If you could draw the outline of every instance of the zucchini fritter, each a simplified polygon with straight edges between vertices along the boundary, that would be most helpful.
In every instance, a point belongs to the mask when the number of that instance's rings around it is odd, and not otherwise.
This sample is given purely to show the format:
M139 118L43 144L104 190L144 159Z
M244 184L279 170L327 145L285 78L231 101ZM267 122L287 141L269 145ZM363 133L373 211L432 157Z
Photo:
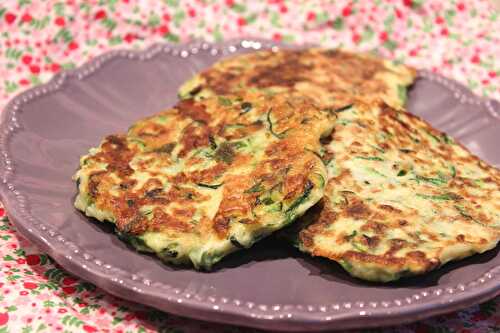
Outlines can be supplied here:
M292 222L322 197L326 180L326 169L320 158L320 137L328 135L332 127L332 113L319 108L306 98L291 98L282 95L268 96L255 93L213 97L201 101L185 100L168 110L134 124L127 133L107 136L100 145L81 158L80 168L74 177L78 184L78 194L75 201L76 208L97 219L114 223L117 233L140 251L153 252L166 262L179 263L191 263L197 268L209 269L224 256L238 249L250 247L253 243Z
M328 180L324 199L284 233L292 238L300 250L337 261L352 275L366 280L387 282L405 276L425 273L448 262L486 251L495 247L500 238L500 171L477 158L447 135L436 130L416 116L396 110L384 104L379 105L358 103L337 113L338 118L323 157L328 170Z
M229 94L234 92L253 88L273 93L280 92L304 95L314 99L322 107L338 108L351 103L353 99L361 98L366 101L382 100L393 107L399 109L404 106L406 99L406 88L414 81L416 74L414 69L366 54L352 53L340 50L334 50L313 48L302 50L261 51L237 56L220 61L208 69L198 74L184 84L180 89L179 94L181 98L200 97Z

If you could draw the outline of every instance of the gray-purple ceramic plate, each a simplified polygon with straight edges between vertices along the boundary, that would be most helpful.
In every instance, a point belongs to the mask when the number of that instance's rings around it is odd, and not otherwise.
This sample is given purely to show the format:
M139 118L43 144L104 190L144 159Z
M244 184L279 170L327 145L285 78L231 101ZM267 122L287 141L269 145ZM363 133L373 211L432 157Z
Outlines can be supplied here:
M193 74L227 54L252 51L259 48L273 46L271 42L242 40L215 45L200 43L179 46L156 45L143 52L121 51L108 53L77 69L59 74L50 83L35 88L14 99L4 112L0 132L0 162L1 196L11 218L20 232L49 254L70 272L94 283L112 294L180 315L207 320L262 328L293 331L355 328L399 324L466 307L500 294L500 256L498 248L457 263L452 263L426 276L411 278L387 285L371 284L351 278L335 263L308 257L283 244L278 244L268 239L248 250L227 257L212 274L165 266L152 257L136 253L116 238L106 226L89 220L74 209L72 204L76 190L71 177L78 165L79 156L98 143L104 135L125 130L134 121L174 104L178 86ZM459 84L423 71L409 94L409 110L449 133L481 157L494 165L500 165L500 106L497 102L480 99Z

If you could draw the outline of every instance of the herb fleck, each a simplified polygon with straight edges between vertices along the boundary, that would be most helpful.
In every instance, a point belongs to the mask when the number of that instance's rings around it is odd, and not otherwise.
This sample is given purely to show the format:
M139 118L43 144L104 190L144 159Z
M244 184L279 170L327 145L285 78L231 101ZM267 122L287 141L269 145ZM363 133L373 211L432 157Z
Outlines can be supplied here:
M262 182L258 182L248 189L243 192L246 193L253 193L260 192L264 190L264 187L262 186Z
M208 136L208 137L211 149L213 150L217 149L217 145L213 136L211 135Z
M240 106L242 111L241 110L240 115L245 114L251 111L253 107L251 103L247 102L243 102Z
M215 158L217 161L221 161L227 164L231 164L233 162L235 155L232 144L227 142L224 142L220 144L215 153Z
M453 165L450 167L451 173L451 177L454 178L456 177L456 169Z
M346 111L352 107L354 105L352 104L348 104L348 105L341 107L337 109L333 110L333 112L338 113L340 113Z
M212 189L216 189L223 185L223 183L217 184L210 184L200 183L195 184L198 185L198 186Z
M174 149L176 145L176 143L169 143L164 145L163 145L158 148L154 149L154 152L161 153L165 153L170 154Z
M443 140L446 144L454 144L454 140L446 134L444 133L441 135Z
M235 236L230 236L229 241L230 239L230 241L235 247L240 248L240 249L245 248L236 238Z
M407 173L407 171L405 170L400 170L397 175L399 177L405 176Z
M218 99L219 104L225 106L230 106L232 105L232 101L228 98L221 96L219 96Z

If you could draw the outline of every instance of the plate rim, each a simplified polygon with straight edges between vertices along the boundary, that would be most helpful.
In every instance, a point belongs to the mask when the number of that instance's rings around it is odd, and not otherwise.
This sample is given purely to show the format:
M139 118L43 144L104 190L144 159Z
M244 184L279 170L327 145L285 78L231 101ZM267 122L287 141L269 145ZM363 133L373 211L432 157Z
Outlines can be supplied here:
M500 295L500 264L473 280L445 290L426 287L405 300L388 300L387 304L381 303L374 307L367 304L350 303L317 305L256 304L246 301L218 296L199 301L195 295L188 295L174 287L141 278L137 275L114 267L86 253L30 214L27 210L25 198L9 180L15 173L9 149L9 140L21 128L16 115L22 105L58 90L71 80L83 80L117 57L140 61L147 61L163 54L185 58L204 52L214 55L228 55L240 49L283 48L296 46L262 39L239 38L216 43L197 41L183 44L157 43L143 50L113 50L96 57L77 68L60 72L48 82L32 88L18 95L9 102L1 115L0 132L0 197L7 209L7 213L22 235L26 237L55 259L60 265L76 276L80 276L109 292L120 297L141 302L168 312L199 319L262 328L270 328L292 331L304 329L322 330L332 328L360 328L408 322L462 308ZM445 87L462 103L472 104L482 112L487 112L493 120L500 121L500 102L475 95L461 84L428 71L419 71L419 75ZM438 306L429 307L424 298L431 297L442 300ZM118 276L110 280L110 270ZM158 291L160 286L163 293L159 296ZM155 304L151 304L151 299L155 299Z

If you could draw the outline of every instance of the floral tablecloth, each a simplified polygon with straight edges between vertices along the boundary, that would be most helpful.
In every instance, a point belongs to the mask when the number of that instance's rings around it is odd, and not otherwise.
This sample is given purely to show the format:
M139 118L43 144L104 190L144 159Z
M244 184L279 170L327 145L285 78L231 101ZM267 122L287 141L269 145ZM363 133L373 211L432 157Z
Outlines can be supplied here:
M264 0L254 1L230 0L220 1L204 0L182 1L177 0L147 1L121 0L65 1L3 0L0 4L0 111L14 95L50 79L54 73L77 66L105 51L118 48L142 48L154 42L183 42L194 38L216 41L239 36L251 36L296 43L310 42L333 47L339 46L359 50L376 49L384 56L438 72L462 82L478 94L500 99L500 17L490 1L397 0L351 1L296 1ZM250 332L254 330L201 322L171 315L113 297L91 284L68 274L49 257L23 238L9 221L4 210L0 209L0 332L143 332ZM383 331L402 332L500 332L500 297L460 312Z

